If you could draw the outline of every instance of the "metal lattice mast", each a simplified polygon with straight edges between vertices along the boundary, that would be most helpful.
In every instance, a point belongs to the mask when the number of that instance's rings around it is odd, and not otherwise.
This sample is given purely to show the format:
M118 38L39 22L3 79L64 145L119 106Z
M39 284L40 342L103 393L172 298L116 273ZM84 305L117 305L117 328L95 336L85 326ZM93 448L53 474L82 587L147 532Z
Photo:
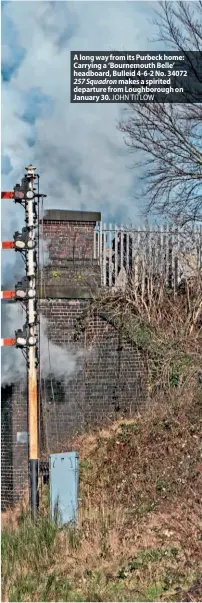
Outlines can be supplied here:
M14 233L14 241L4 241L1 245L3 249L13 248L21 253L24 257L26 269L26 275L21 282L17 283L15 287L15 291L2 291L0 296L4 299L9 299L13 298L24 303L26 314L26 322L23 328L15 332L16 338L8 338L1 340L1 345L14 345L22 350L27 362L28 406L29 459L30 501L33 517L37 517L38 501L38 397L37 378L38 356L37 337L38 325L36 288L37 266L37 239L35 231L38 226L38 222L39 200L42 195L36 192L34 185L36 177L35 168L30 164L26 169L27 173L21 181L21 185L17 184L14 188L14 192L4 192L0 194L3 199L13 199L24 207L25 213L25 226L20 234L18 231Z
M37 206L35 199L34 189L35 169L31 165L26 168L27 172L28 188L25 203L25 212L28 231L26 266L26 274L28 278L27 322L29 342L27 350L28 382L28 414L29 436L29 459L30 485L31 505L34 517L36 515L38 506L38 424L37 377L37 349L36 345L37 339L37 319L36 296L36 286L37 256L35 248L36 247L35 230L36 225L38 225Z

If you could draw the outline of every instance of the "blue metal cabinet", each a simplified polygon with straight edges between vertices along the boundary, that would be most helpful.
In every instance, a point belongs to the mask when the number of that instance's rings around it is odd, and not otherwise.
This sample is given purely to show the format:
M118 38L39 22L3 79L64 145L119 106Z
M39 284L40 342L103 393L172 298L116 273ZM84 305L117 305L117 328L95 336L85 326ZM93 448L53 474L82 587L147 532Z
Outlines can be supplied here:
M69 453L57 454L52 454L49 456L50 470L50 510L52 519L56 519L62 525L72 522L77 522L78 504L78 476L79 472L78 467L78 454L75 452L67 452Z

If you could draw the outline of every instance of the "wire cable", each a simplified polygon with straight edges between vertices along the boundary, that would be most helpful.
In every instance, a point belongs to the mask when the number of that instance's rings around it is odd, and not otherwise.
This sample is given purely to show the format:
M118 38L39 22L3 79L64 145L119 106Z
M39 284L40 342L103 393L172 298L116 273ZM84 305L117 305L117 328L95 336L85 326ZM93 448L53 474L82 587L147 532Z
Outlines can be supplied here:
M56 407L55 394L53 384L53 374L51 360L50 344L49 329L47 329L46 336L47 334L48 353L49 369L51 389L52 396L54 408L55 421L56 433L57 442L57 446L59 446L58 428L57 417ZM41 229L42 251L42 256L41 279L41 292L42 290L42 285L44 289L44 295L45 299L47 299L46 294L46 279L43 278L43 270L45 262L44 261L44 211L43 198L42 200L42 212L41 223L42 229ZM44 377L44 389L45 395L46 413L46 417L47 415L46 391L46 380ZM47 440L48 452L49 454L50 452L49 446ZM47 431L47 424L46 427L46 433L48 436ZM49 440L49 437L46 439Z
M41 374L40 351L40 281L39 283L40 275L39 263L40 261L40 211L39 182L40 177L37 173L37 177L38 209L38 222L37 226L38 228L37 249L38 253L37 264L37 276L38 294L36 299L37 309L36 307L37 312L38 324L38 429L39 445L40 449L39 451L41 456L41 400L42 402L41 393Z
M47 409L46 386L45 379L42 374L41 367L40 369L40 376L41 408L43 417L43 421L45 434L45 441L46 451L49 455L50 452L49 443L49 437L47 425L47 415L48 417ZM39 284L39 289L42 295L43 278L44 256L44 245L43 222L44 209L43 202L43 198L42 196L41 211L41 217L40 221L41 229L40 233L41 245L40 263ZM45 415L43 414L43 407L45 410ZM41 339L40 341L40 348L41 346ZM44 399L44 405L42 404Z

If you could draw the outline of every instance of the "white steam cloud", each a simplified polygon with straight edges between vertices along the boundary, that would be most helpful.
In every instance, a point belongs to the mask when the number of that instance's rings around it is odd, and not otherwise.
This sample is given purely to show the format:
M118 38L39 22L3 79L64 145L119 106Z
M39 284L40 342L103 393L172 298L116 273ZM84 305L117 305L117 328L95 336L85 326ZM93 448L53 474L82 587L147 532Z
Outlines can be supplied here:
M39 268L41 269L46 266L50 265L51 262L50 257L50 253L51 239L46 239L43 237L43 233L41 231L40 235L39 252Z
M102 2L41 2L3 2L2 17L4 39L2 45L3 72L2 91L2 108L3 177L3 186L7 188L11 187L22 178L25 165L30 162L36 166L41 178L41 191L49 195L45 201L45 208L85 209L95 211L101 211L105 220L113 221L136 219L140 212L136 199L138 175L130 168L133 164L123 140L123 135L116 129L123 107L119 104L70 104L70 51L91 51L154 50L154 43L149 42L148 38L155 38L156 28L151 22L157 2L107 2L107 11ZM9 212L9 223L13 217L13 209L5 207L5 212ZM30 22L33 33L30 37Z
M92 51L151 50L155 46L147 40L155 35L148 18L156 4L152 2L108 2L106 11L103 2L42 2L6 2L2 4L2 190L10 190L24 176L24 167L30 163L34 164L41 177L41 192L48 194L44 208L83 209L102 212L103 219L116 222L135 219L140 212L136 202L137 176L129 167L131 163L122 136L116 127L121 115L122 106L118 104L108 105L88 104L79 105L70 103L70 50ZM81 358L71 350L66 350L50 342L49 346L52 369L57 376L72 375L78 369ZM12 348L2 348L2 384L12 383L23 376L26 371L25 362L20 351ZM14 230L21 230L24 225L23 209L11 201L2 201L2 239L12 240ZM13 336L15 331L25 323L18 305L2 304L2 337ZM24 268L11 250L8 265L3 251L2 258L2 284L10 289L24 275ZM43 375L48 374L49 368L48 342L42 324L41 335L41 358ZM40 267L49 263L49 241L40 252L39 263Z
M51 376L58 380L63 379L68 380L80 370L84 353L82 349L78 351L74 350L71 345L63 347L50 341L47 332L48 326L48 322L42 315L40 318L40 359L41 375L45 380ZM2 378L1 382L2 386L13 384L26 377L26 361L22 354L21 350L13 347L6 348L2 348ZM14 337L15 331L22 327L25 322L25 316L23 316L19 305L13 303L8 305L3 304L2 316L3 320L2 328L4 324L9 331L2 337Z
M83 351L81 350L75 352L71 346L65 347L60 346L50 341L47 333L48 331L48 320L41 316L40 323L40 353L41 373L44 378L47 378L50 374L57 379L65 379L66 380L77 373L80 368L83 355Z

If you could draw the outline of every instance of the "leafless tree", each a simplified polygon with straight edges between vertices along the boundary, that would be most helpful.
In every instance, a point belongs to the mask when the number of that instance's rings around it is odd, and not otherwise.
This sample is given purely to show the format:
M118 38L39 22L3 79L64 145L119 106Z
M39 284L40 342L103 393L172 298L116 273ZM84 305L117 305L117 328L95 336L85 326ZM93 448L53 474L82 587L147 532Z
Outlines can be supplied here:
M181 104L161 103L155 103L129 104L125 110L125 116L119 125L119 129L126 134L125 142L133 150L141 152L141 162L135 163L136 166L143 168L142 176L143 186L146 202L146 213L150 212L163 215L182 224L194 221L202 220L202 102L197 104L193 89L193 96L190 102ZM177 50L184 54L193 74L193 79L202 88L202 0L194 2L160 2L160 8L155 20L160 32L159 42L163 42L168 50ZM199 54L198 68L192 59L196 50Z

